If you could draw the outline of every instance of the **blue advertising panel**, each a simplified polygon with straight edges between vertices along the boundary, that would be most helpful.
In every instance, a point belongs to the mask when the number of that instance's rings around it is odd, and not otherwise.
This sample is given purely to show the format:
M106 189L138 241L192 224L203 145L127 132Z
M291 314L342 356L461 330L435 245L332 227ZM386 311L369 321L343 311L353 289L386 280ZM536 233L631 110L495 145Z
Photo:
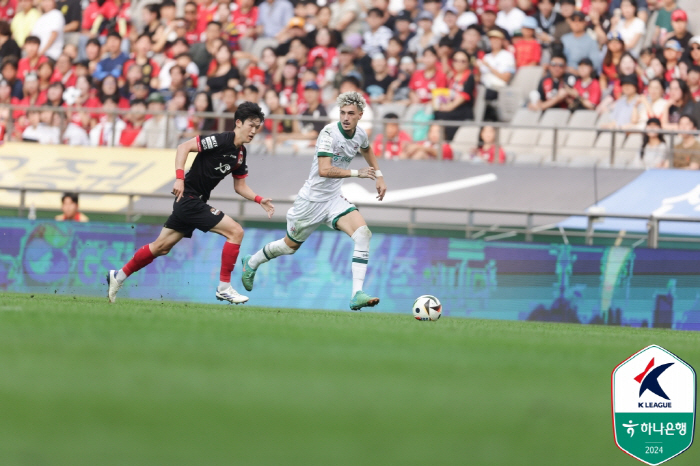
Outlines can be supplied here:
M383 300L375 311L406 313L408 317L415 297L428 293L440 298L447 316L476 318L572 322L700 330L700 251L659 250L609 247L488 242L460 239L374 234L365 289ZM51 293L106 296L105 272L121 267L139 247L155 239L161 226L96 223L83 224L0 218L0 290L27 293ZM351 291L351 262L353 243L346 235L333 231L314 232L295 255L281 257L260 267L250 299L251 305L316 309L347 310ZM168 256L157 258L152 264L128 279L118 297L215 303L214 290L217 285L223 237L195 232L193 239L181 241ZM283 230L247 229L241 251L246 255L283 236ZM233 275L234 286L241 290L239 265Z

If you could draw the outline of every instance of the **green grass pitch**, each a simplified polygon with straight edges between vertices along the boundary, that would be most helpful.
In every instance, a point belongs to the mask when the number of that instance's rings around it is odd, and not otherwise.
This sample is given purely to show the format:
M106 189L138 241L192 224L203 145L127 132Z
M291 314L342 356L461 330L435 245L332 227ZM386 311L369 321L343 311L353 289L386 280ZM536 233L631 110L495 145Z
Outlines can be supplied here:
M512 465L601 466L642 464L619 451L613 442L610 401L610 372L619 362L648 344L660 344L700 369L700 336L694 332L445 318L435 323L415 321L410 315L312 311L122 300L111 306L103 299L65 296L0 294L0 464L6 465L420 465ZM695 446L669 463L675 466L700 464L700 447Z

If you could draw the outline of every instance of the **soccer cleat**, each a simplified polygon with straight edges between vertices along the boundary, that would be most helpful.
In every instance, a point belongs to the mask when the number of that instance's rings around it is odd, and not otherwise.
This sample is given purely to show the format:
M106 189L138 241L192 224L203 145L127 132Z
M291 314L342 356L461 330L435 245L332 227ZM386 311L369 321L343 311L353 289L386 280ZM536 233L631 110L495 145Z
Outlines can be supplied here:
M363 290L358 290L350 301L350 306L351 310L359 310L364 307L373 307L379 303L379 298L369 296Z
M116 300L116 295L118 291L122 285L116 278L118 270L110 270L107 275L108 293L108 299L110 303L114 303Z
M249 298L240 294L234 290L230 285L229 288L223 291L219 291L217 288L216 295L217 300L222 301L227 301L233 304L241 304L247 302Z
M247 291L252 291L255 274L256 270L251 268L249 264L249 260L251 259L252 255L248 255L241 258L242 270L242 275L241 279L244 287Z

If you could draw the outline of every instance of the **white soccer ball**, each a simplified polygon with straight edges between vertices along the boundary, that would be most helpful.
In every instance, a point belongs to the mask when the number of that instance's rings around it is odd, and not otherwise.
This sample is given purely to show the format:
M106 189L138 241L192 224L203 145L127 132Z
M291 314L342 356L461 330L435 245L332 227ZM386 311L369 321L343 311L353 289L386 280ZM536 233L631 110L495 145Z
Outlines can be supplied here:
M416 299L413 305L412 311L415 319L421 321L437 321L442 314L442 306L438 298L431 295L423 295Z

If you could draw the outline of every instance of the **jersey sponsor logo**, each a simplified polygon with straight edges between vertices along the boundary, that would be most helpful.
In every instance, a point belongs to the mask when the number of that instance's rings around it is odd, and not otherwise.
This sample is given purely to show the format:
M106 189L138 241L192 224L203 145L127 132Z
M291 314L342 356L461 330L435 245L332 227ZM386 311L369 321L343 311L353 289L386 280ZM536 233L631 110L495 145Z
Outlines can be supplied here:
M323 135L319 138L318 143L318 151L323 152L332 152L332 148L333 140L331 136L327 135Z
M228 164L224 164L220 163L219 167L215 167L215 170L217 170L221 172L222 173L227 173L231 168L232 167Z
M201 140L202 147L204 150L211 149L218 147L217 141L216 140L212 135Z

